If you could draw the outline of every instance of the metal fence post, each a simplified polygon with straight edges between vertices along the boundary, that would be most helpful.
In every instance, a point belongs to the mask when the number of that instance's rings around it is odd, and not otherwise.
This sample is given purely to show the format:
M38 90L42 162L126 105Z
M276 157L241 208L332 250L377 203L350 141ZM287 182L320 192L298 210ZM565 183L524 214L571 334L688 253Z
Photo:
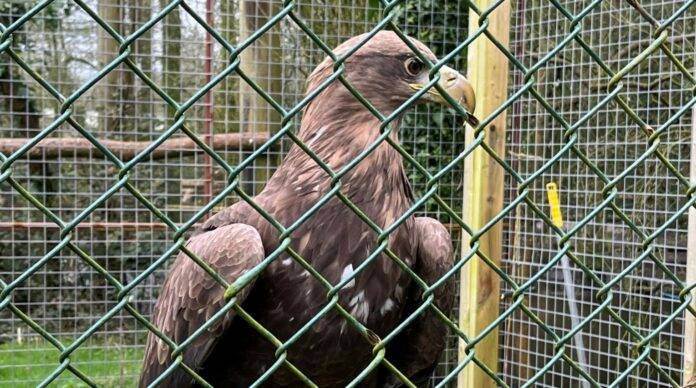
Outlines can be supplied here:
M475 232L501 212L503 205L504 169L480 146L465 160L464 220ZM498 317L500 298L500 277L479 258L475 256L462 270L460 286L460 327L471 339L480 333ZM485 118L504 103L507 95L508 77L508 61L501 51L485 36L479 36L468 49L468 77L473 84L477 98L476 117ZM510 2L504 2L485 18L489 21L488 31L502 44L507 46L509 41L510 13ZM497 371L498 329L492 331L473 347L476 357L493 371ZM504 156L506 114L502 112L485 130L485 143L500 156ZM502 224L499 224L479 238L480 250L497 263L501 261L502 247ZM480 368L471 362L459 376L458 383L459 387L493 387L496 383ZM478 30L485 19L478 20L480 15L471 9L469 23L470 34ZM475 0L474 4L483 12L495 4L494 0ZM474 137L475 128L467 127L466 141L470 143ZM464 358L467 352L464 342L460 341L460 359ZM472 248L470 244L463 244L464 254Z

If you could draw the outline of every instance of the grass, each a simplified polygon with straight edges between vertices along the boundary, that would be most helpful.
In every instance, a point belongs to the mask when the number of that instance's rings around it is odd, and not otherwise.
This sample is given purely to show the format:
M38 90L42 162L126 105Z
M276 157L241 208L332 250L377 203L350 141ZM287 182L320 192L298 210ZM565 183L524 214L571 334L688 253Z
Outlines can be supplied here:
M136 385L142 357L142 347L118 345L89 341L71 355L71 364L75 366L100 386L107 387L128 387ZM42 381L58 367L60 352L47 342L41 341L26 341L22 343L13 342L0 345L0 387L33 387ZM65 388L86 386L86 384L66 370L57 379L52 382L51 386ZM67 345L69 341L62 342Z

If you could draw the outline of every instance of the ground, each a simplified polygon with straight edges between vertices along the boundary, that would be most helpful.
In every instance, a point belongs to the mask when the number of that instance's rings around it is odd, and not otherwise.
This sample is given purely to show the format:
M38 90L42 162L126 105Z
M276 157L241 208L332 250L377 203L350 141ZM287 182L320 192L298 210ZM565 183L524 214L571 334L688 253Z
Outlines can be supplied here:
M142 349L134 346L115 345L103 343L88 342L85 348L81 348L71 355L71 362L96 382L99 386L108 387L124 387L135 386L142 358ZM34 387L49 375L58 365L59 352L45 341L26 341L21 344L13 342L0 345L0 387ZM65 371L54 382L51 386L63 388L86 386L69 371Z

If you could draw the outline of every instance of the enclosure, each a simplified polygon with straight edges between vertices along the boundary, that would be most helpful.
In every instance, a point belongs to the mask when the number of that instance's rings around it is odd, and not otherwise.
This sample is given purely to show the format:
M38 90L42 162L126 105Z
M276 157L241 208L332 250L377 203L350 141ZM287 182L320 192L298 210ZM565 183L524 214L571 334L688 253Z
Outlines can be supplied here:
M433 216L447 227L454 240L458 301L450 320L448 345L430 381L439 386L684 386L693 382L696 327L691 292L696 282L696 218L688 216L696 199L696 148L694 144L696 93L696 1L540 0L349 1L203 0L11 0L0 3L0 386L59 385L134 386L138 377L151 313L168 268L191 231L212 214L259 193L297 138L292 135L300 123L306 77L331 49L351 36L387 29L420 39L440 58L431 74L445 64L469 76L477 93L479 126L464 126L462 106L419 105L409 110L398 131L406 155L405 166L417 200L414 214ZM375 351L376 366L387 364L383 354Z

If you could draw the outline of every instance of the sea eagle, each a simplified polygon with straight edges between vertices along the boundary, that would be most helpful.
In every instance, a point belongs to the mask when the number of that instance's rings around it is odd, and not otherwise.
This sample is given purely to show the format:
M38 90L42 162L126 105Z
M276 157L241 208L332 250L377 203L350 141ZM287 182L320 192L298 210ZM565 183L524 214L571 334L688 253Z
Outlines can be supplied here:
M237 294L237 301L256 321L284 342L328 304L326 288L287 254L279 256L250 284ZM336 172L369 147L380 134L380 122L338 79L316 96L305 108L297 137ZM182 361L215 387L246 387L258 379L276 360L275 347L232 310L185 348ZM293 233L291 247L333 284L348 279L377 247L377 234L335 195ZM429 69L394 32L379 32L345 61L345 79L385 116L391 114L429 81ZM209 218L190 239L186 245L232 283L279 247L279 231L246 202L241 201ZM288 349L287 359L321 388L345 386L373 360L372 345L334 309L319 320ZM376 335L383 338L422 303L422 289L392 259L383 254L366 267L339 292L339 304ZM340 192L381 228L387 228L405 214L415 201L402 162L402 156L385 141L340 179ZM173 264L154 308L153 324L179 345L224 305L224 288L182 252ZM281 224L289 226L333 188L330 176L298 145L294 145L264 188L253 200ZM389 248L427 283L432 285L453 266L453 246L447 229L433 218L410 216L388 236ZM444 348L447 329L429 308L388 344L386 358L415 383L426 381ZM139 386L148 386L172 364L171 349L153 333L149 334ZM473 88L464 76L447 67L441 67L439 84L470 113L475 107ZM454 302L454 283L450 279L434 292L436 306L449 314ZM328 57L308 77L308 94L334 73L334 62ZM302 386L295 376L283 366L271 375L263 386L276 387ZM377 368L360 386L392 386L400 383L386 368ZM190 375L181 366L160 382L163 386L184 387L195 384ZM350 39L333 50L339 57L365 39L364 34ZM433 63L438 59L423 43L411 38L411 42ZM432 88L420 100L445 103L445 99ZM389 135L398 142L396 129Z

